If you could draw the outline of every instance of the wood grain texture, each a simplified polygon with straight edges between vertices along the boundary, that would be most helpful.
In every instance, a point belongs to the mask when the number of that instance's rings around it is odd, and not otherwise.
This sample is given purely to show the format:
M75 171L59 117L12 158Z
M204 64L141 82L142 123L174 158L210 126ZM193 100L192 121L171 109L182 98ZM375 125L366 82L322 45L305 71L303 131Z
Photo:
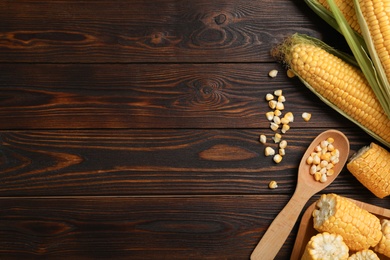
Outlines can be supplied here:
M259 1L244 0L236 1L190 1L186 0L174 1L170 0L152 1L116 1L0 1L0 16L2 23L0 30L0 62L86 62L90 63L101 62L252 62L270 61L269 48L283 37L293 31L297 31L321 37L309 17L315 17L301 1L280 0L276 1L265 0ZM284 15L286 9L295 15Z
M97 195L138 195L243 194L292 194L296 184L297 167L306 148L322 129L291 129L283 138L289 142L283 161L279 164L275 164L270 157L264 157L264 146L258 140L259 133L264 130L249 129L243 130L219 130L215 129L201 130L161 130L73 131L27 131L1 132L0 157L0 196ZM352 193L363 192L370 195L366 189L356 189L362 187L350 173L345 170L327 190L335 192L345 192ZM369 143L371 139L363 136L361 130L347 130L343 132L350 137L352 152ZM276 192L267 188L270 180L275 180L280 184ZM271 129L267 134L270 147L278 148L271 142Z
M0 80L0 129L38 129L124 128L268 128L269 124L264 115L270 110L264 96L276 89L282 89L286 98L285 109L296 114L296 122L291 124L308 127L331 127L352 126L349 122L324 104L300 82L296 79L288 79L284 69L277 63L265 64L162 64L83 65L76 64L64 65L52 65L0 64L1 75ZM311 122L306 123L301 118L302 112L309 112L313 114ZM276 78L270 78L267 73L272 69L279 69L281 74Z
M94 259L98 258L133 259L156 259L157 254L159 259L248 259L252 249L276 215L275 209L282 208L290 196L271 196L206 196L184 197L115 197L35 198L14 198L0 199L1 210L0 235L0 257L4 259L37 258L58 259ZM276 259L288 259L291 253L297 231L298 223L291 233L286 244L279 253ZM382 206L387 203L382 200L377 204ZM317 197L310 200L309 206Z

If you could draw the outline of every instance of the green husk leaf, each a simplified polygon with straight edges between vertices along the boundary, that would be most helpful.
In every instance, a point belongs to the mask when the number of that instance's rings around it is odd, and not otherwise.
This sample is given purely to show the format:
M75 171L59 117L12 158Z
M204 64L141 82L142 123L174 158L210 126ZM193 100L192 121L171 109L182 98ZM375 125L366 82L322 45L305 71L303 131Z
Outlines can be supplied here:
M377 72L373 63L365 49L361 44L354 31L349 25L341 12L334 1L335 0L327 0L334 17L338 24L340 29L346 40L361 69L367 80L373 90L386 114L390 119L390 107L388 103L389 99L384 96L382 91L385 87L382 80L378 76Z
M364 39L373 64L375 67L378 75L378 79L380 82L378 90L374 90L380 101L382 106L385 111L390 110L390 85L386 75L386 73L378 56L376 51L375 46L370 34L368 26L364 17L361 10L358 0L354 0L355 9L360 27L361 27L362 34ZM381 102L380 97L384 98ZM390 115L386 112L389 117Z

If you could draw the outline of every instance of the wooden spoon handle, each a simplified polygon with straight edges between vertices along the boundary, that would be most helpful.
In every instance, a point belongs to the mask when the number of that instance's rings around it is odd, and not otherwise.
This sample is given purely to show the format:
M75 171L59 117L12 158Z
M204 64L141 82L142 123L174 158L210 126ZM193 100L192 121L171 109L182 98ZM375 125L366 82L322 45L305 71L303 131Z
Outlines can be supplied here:
M273 221L264 235L254 250L251 255L251 260L273 260L289 235L297 220L304 206L311 196L309 197L298 195L294 193L290 200L282 210Z

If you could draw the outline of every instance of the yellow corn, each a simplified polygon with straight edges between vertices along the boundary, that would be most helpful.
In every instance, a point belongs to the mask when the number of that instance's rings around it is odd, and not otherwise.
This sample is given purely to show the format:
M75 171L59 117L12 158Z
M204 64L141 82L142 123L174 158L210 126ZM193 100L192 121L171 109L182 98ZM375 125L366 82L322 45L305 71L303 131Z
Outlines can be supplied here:
M382 237L381 226L380 221L377 217L366 210L358 206L350 200L344 197L334 194L323 194L317 202L316 204L316 208L313 212L313 220L315 229L320 232L326 232L338 234L342 236L344 241L351 251L356 251L364 250L377 245Z
M323 232L311 237L310 241L308 243L305 248L305 250L302 256L301 260L312 260L319 259L347 260L349 255L349 249L345 243L344 243L343 239L340 235L332 234L327 232Z
M370 134L386 145L390 147L390 120L385 113L368 82L360 70L346 62L312 41L307 37L295 33L281 44L272 50L272 55L283 62L295 72L315 94L319 96L340 113L355 123Z
M367 28L379 59L383 67L388 81L390 82L390 20L390 10L389 12L390 4L390 0L359 0L359 4L361 12L367 24Z
M348 259L349 260L380 260L380 259L377 254L373 251L369 249L365 250L359 251L351 255Z
M338 7L344 16L346 20L353 30L354 30L360 34L361 34L361 30L358 21L354 6L353 0L335 0L335 2ZM327 0L318 0L319 3L327 9L330 10L329 4L328 4Z
M379 243L375 246L374 251L375 251L385 256L390 257L390 220L386 219L382 219L381 221L382 233L383 235Z
M347 164L347 168L356 178L360 182L375 195L380 198L383 198L390 195L390 152L375 143L371 143L371 144L360 149L357 153L352 156Z

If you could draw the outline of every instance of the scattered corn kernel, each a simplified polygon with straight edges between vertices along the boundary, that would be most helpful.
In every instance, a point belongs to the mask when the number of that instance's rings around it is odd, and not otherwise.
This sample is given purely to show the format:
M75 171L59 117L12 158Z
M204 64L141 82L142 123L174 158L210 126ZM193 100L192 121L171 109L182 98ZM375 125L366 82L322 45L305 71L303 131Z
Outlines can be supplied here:
M274 92L275 97L276 96L281 96L282 94L282 90L280 89L276 90Z
M274 112L274 116L276 116L280 117L282 114L283 113L279 110L275 109Z
M325 174L321 174L320 180L318 180L322 183L326 182L327 180L327 175Z
M284 110L284 106L283 102L280 102L276 101L276 106L274 107L278 110Z
M270 100L269 102L269 106L271 109L275 109L278 102L275 100Z
M282 127L281 131L282 133L286 133L290 128L291 127L287 124L283 124Z
M282 96L279 96L277 100L279 101L277 102L285 102L286 101L285 96L281 95Z
M273 122L270 123L270 128L274 131L276 131L279 127L279 125Z
M275 78L277 76L278 72L278 70L274 70L276 69L269 71L268 75L272 78Z
M284 117L287 119L288 119L289 122L293 122L294 120L294 116L292 112L287 112Z
M265 156L271 156L275 155L275 150L271 147L266 147L265 150Z
M265 144L266 142L266 136L262 134L261 134L259 139L262 144Z
M282 160L282 156L279 154L275 154L273 158L274 162L276 163L280 163Z
M274 116L273 121L275 123L279 125L281 122L281 120L279 116Z
M285 149L287 146L287 141L286 140L282 140L279 145L280 148Z
M278 185L276 181L270 181L268 186L270 189L274 189L278 187Z
M281 118L281 122L280 120L281 124L285 125L289 124L289 120L285 117Z
M279 143L280 142L282 138L281 134L277 133L275 133L274 137L271 138L273 139L275 143Z
M302 117L306 122L310 120L311 118L311 114L306 112L305 111L302 115Z
M274 117L274 112L272 111L270 111L266 113L266 117L268 121L272 121Z
M286 153L284 148L280 148L279 150L279 154L282 156L285 156Z
M266 97L265 97L267 101L273 100L274 98L275 97L271 94L270 93L266 94Z

